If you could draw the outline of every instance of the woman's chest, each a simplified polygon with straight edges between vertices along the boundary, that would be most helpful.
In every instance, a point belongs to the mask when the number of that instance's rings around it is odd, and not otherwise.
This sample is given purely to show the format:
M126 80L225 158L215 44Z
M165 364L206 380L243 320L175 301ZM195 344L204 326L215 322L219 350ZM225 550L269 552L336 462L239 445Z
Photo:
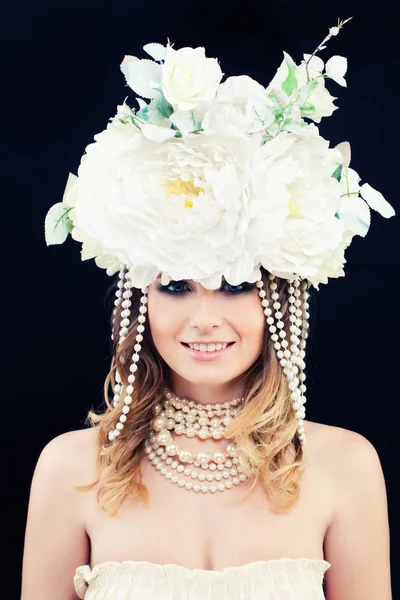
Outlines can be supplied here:
M329 475L311 461L302 478L300 498L296 505L288 511L280 512L275 510L264 489L258 484L247 498L237 502L248 488L248 482L225 492L214 494L197 494L179 487L167 480L144 458L142 473L142 481L149 490L149 505L139 504L129 500L123 503L117 515L113 517L100 510L95 504L95 493L90 500L87 522L87 530L91 544L91 565L111 560L118 561L146 561L159 564L176 564L191 568L221 570L226 567L243 565L253 561L281 558L323 558L323 543L332 510Z

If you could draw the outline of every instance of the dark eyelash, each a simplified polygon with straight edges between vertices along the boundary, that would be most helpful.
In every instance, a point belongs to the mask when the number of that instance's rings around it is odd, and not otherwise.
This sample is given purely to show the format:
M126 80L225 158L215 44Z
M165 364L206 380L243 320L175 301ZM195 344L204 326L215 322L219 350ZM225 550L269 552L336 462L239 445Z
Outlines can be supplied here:
M175 281L171 280L171 281L167 286L159 285L157 289L162 292L173 295L180 295L185 293L189 290L173 291L169 290L168 287L178 284L183 284L187 286L188 284L184 281ZM254 289L255 285L247 282L238 285L242 286L242 289L234 291L223 290L224 292L230 295L234 295L248 292ZM231 285L225 282L221 285L225 286Z

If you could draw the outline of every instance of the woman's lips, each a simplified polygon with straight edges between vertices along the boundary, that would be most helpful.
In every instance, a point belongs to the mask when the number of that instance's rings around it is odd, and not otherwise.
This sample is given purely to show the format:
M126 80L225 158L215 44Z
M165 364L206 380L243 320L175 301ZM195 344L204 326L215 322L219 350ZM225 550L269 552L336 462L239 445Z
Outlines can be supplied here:
M235 342L233 342L225 348L217 351L209 352L197 350L191 348L182 343L184 349L188 352L190 357L199 360L206 361L215 360L224 354L225 354L234 346Z

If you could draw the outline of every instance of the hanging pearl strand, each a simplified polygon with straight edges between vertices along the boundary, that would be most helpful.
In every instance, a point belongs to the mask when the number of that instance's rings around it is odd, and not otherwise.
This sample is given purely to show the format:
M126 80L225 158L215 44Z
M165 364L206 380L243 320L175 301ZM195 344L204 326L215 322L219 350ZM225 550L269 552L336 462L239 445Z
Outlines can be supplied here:
M275 313L276 325L266 294L263 281L259 280L256 285L259 289L259 294L264 311L271 336L279 361L288 380L295 413L298 420L298 435L302 446L306 443L306 439L304 429L304 423L305 411L304 404L306 400L301 394L299 387L300 381L297 375L299 371L298 363L303 364L299 346L300 342L299 336L301 332L300 326L302 322L295 310L300 311L301 301L297 298L300 294L300 290L298 290L299 280L296 278L288 280L290 285L288 289L289 293L290 313L289 319L291 323L290 328L289 326L291 346L287 340L282 319L281 304L278 300L280 295L276 292L277 286L274 273L268 275L271 298L273 301L273 309Z
M114 335L113 335L118 308L123 300L122 299L124 284L125 272L125 266L120 269L119 274L119 280L117 283L117 290L115 294L116 298L114 302L115 307L113 311L112 322L112 327L111 340L114 341ZM120 397L122 390L122 382L119 374L118 369L116 369L115 376L114 394L113 401L113 406L115 407L119 404ZM117 344L120 345L121 339L121 333ZM128 309L128 315L130 312Z
M306 402L305 393L307 389L305 384L306 376L304 372L305 366L305 357L306 341L308 337L309 322L308 321L310 315L308 311L309 307L308 299L310 295L307 290L308 284L304 279L300 285L302 293L302 302L301 302L304 312L297 310L296 313L298 316L302 316L301 336L300 345L299 343L300 351L299 355L302 360L300 364L298 363L300 371L298 377L300 381L299 389L302 394L303 405Z
M215 451L212 455L208 452L200 452L195 455L190 451L185 449L180 449L174 441L169 430L175 430L176 434L194 437L198 432L200 439L207 439L211 437L217 440L223 438L226 426L239 414L238 405L243 402L243 398L215 405L209 404L205 405L196 403L174 395L169 390L165 390L165 397L163 403L157 403L153 409L155 416L152 422L152 427L145 441L145 451L149 459L158 471L168 480L189 491L207 493L222 492L248 479L240 466L236 448L233 443L229 444L224 451ZM207 474L192 469L189 464L202 468ZM184 478L182 474L193 480L197 479L199 483L194 482ZM173 458L177 455L179 460Z
M138 317L139 324L137 328L136 343L134 347L135 352L132 356L132 363L129 368L130 374L128 377L128 384L121 414L114 430L111 430L108 435L110 442L119 436L124 427L130 408L132 401L133 385L136 378L135 373L137 370L137 363L139 360L139 353L142 347L140 343L143 339L144 326L143 324L146 320L145 314L147 311L147 305L148 300L147 296L148 288L144 287L142 290L141 305L139 309L140 314ZM131 277L129 265L127 265L126 279L124 285L125 290L122 295L123 298L122 305L123 310L121 314L122 319L120 325L119 340L118 345L122 344L126 337L130 323L130 313L132 290L133 284ZM117 400L114 395L114 407L117 407L122 394L121 381L118 370L116 370L116 383Z

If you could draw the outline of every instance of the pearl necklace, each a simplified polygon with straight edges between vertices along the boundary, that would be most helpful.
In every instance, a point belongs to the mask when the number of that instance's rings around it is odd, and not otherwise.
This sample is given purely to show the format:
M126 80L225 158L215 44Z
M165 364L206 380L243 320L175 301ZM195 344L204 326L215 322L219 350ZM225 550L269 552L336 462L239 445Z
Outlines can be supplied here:
M179 397L165 388L163 402L155 405L153 411L155 416L151 423L152 427L145 441L145 451L149 459L159 472L167 479L190 491L208 493L222 492L248 479L240 466L236 446L232 443L228 445L224 451L217 451L212 454L205 452L200 452L196 455L185 449L180 449L174 441L170 430L174 430L175 434L190 437L197 436L203 440L211 438L218 440L224 436L226 426L239 414L239 405L243 402L243 398L237 399L221 404L210 404L204 405ZM187 464L191 464L208 472L207 474L191 469ZM182 473L193 480L198 479L199 483L188 480L174 473ZM202 484L205 480L212 485ZM178 456L178 460L172 457ZM172 470L166 467L170 466Z

